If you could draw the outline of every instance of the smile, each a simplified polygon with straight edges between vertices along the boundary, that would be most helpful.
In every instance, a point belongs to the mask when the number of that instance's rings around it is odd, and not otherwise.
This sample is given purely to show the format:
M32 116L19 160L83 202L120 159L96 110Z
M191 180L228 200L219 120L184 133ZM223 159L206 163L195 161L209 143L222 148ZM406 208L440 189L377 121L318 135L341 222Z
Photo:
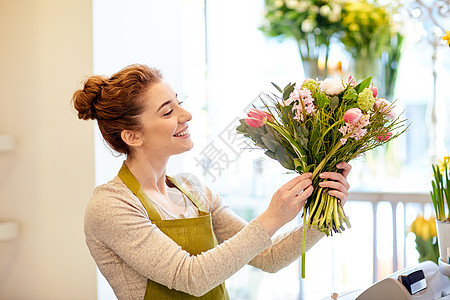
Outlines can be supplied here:
M182 131L174 135L175 137L179 137L184 136L189 134L189 132L187 128Z

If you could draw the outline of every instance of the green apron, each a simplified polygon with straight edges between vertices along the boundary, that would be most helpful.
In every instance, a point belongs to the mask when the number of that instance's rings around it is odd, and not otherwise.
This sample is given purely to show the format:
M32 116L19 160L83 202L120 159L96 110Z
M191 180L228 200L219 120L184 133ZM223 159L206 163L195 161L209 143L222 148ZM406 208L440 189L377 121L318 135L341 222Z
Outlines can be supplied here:
M217 246L217 241L212 226L212 222L210 213L205 211L201 202L196 199L194 195L184 188L172 178L167 175L167 179L174 184L177 189L189 198L194 205L199 209L200 217L191 218L168 220L162 220L153 203L141 188L139 183L124 163L119 172L118 176L139 199L145 208L152 223L156 225L159 229L174 241L186 251L193 255L197 255ZM229 296L224 283L219 285L201 297L196 297L183 292L174 290L148 279L144 300L156 299L160 300L169 299L189 299L228 300Z

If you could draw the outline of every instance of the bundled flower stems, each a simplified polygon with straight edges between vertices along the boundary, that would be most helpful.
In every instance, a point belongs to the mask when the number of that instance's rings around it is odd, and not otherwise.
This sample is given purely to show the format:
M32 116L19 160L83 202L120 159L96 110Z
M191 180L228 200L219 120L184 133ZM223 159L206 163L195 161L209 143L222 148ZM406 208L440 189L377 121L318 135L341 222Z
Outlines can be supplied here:
M371 76L358 84L350 76L348 80L336 79L326 79L322 81L307 79L301 84L290 83L283 89L273 84L281 95L267 95L272 104L262 100L263 105L262 109L251 109L246 119L241 119L237 131L252 140L256 147L263 149L266 155L276 160L285 168L300 173L312 172L314 192L307 200L303 208L302 277L305 278L305 248L306 231L308 227L316 228L328 235L341 232L350 227L350 223L339 200L328 193L328 189L319 188L320 179L318 175L322 172L338 172L336 165L341 161L347 162L370 150L385 144L406 131L405 121L394 113L394 104L378 96L378 89L371 85Z

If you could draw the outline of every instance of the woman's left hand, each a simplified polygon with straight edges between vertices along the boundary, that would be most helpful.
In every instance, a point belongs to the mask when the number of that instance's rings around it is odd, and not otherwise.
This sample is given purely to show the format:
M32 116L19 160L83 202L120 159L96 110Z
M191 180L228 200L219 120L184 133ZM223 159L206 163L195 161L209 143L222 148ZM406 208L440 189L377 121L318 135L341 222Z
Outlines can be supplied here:
M342 173L330 172L323 172L318 176L322 179L328 179L320 183L319 182L319 186L323 188L329 188L328 194L337 198L341 200L342 205L344 205L347 199L350 186L347 180L347 177L351 169L351 165L345 162L341 162L336 165L337 168L342 170Z

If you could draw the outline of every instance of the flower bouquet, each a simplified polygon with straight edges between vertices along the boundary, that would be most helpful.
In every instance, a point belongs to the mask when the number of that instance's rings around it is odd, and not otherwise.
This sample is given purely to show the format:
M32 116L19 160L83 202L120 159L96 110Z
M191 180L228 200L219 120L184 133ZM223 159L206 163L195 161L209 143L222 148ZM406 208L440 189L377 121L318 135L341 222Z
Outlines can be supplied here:
M247 118L241 119L237 131L252 140L256 146L264 150L266 155L276 160L285 168L299 173L312 172L314 192L307 200L303 208L302 277L305 278L305 248L306 228L311 227L316 228L328 235L345 230L344 224L350 228L350 223L338 199L328 194L327 190L319 187L320 177L316 176L322 172L338 172L336 164L343 161L347 162L367 151L384 144L397 137L406 130L403 120L396 116L393 110L394 104L382 98L377 98L378 89L372 86L370 77L357 84L351 77L346 81L339 79L326 79L322 81L307 79L301 84L290 83L283 89L273 84L280 94L267 95L268 99L262 99L263 106L261 110L251 108Z

